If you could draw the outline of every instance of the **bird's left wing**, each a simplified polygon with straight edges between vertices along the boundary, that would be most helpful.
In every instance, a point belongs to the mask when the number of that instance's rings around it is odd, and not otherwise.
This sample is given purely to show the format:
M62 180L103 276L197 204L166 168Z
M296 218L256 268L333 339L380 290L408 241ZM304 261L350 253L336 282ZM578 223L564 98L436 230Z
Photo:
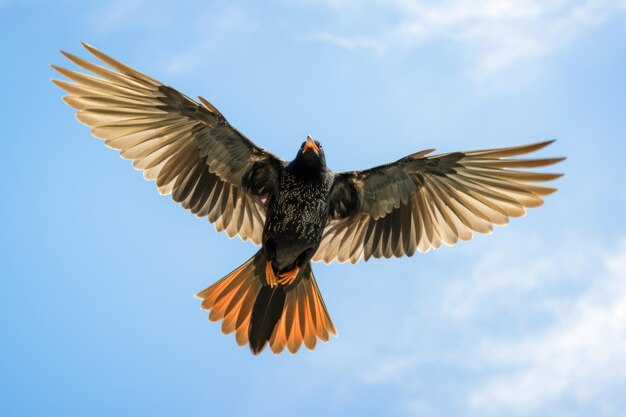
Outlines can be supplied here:
M330 200L330 213L320 246L312 260L328 262L334 261L355 263L360 259L412 256L416 251L425 252L432 247L437 248L443 243L454 245L458 239L469 240L475 232L490 233L494 224L505 225L510 217L519 217L525 215L525 208L540 206L543 202L542 197L557 190L534 184L559 178L561 174L531 172L519 169L549 166L564 158L528 159L509 158L538 150L553 142L549 141L523 146L451 153L426 157L432 150L423 151L403 158L396 162L367 170L336 174Z
M104 140L107 146L120 150L121 156L132 160L134 167L143 171L146 179L155 180L160 194L172 194L172 198L199 217L206 215L219 231L224 231L230 236L238 235L244 240L250 239L260 245L266 212L265 200L276 185L278 173L283 161L256 145L229 124L220 112L206 100L200 98L201 104L154 79L119 62L88 45L82 44L88 51L112 69L97 65L68 53L62 52L68 59L92 75L55 66L56 70L74 82L52 80L69 94L63 97L67 104L78 110L77 119L90 127L93 135Z

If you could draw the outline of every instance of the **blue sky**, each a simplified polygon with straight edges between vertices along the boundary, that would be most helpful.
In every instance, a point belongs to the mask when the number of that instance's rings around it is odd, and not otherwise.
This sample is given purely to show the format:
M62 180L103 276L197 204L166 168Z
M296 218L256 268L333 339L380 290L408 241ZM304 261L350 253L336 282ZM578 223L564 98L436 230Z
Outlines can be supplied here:
M622 218L626 205L622 168L626 134L626 2L619 0L350 1L346 0L175 2L145 1L63 2L0 1L3 146L0 163L3 192L0 267L0 416L199 416L228 415L287 416L350 415L421 416L623 416L626 410L626 225ZM555 170L567 173L545 205L489 235L406 259L315 266L318 282L340 335L312 352L254 357L207 319L192 295L238 266L256 249L251 245L215 232L211 225L178 207L77 122L49 78L57 76L48 64L66 64L58 49L86 56L78 41L85 41L191 96L202 95L215 104L233 124L258 143L288 160L308 133L324 144L330 167L338 171L374 166L432 146L442 152L522 144L556 137L558 141L541 155L569 157Z

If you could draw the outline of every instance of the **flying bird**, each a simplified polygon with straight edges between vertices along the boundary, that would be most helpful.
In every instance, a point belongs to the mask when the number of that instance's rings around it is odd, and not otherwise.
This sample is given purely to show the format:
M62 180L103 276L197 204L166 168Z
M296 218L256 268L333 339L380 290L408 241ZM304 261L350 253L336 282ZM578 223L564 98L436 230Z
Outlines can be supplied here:
M274 353L298 351L302 344L312 351L318 339L326 342L336 331L316 283L310 262L356 262L360 259L402 257L470 239L474 232L491 233L493 225L506 225L511 217L523 217L526 208L543 204L542 197L557 190L536 184L558 178L563 174L533 172L524 169L549 166L565 158L511 158L540 150L554 141L548 141L521 146L430 155L434 149L418 152L391 163L365 170L337 173L327 167L323 146L308 135L292 161L285 161L255 144L230 124L218 109L202 97L197 101L83 43L84 47L101 63L96 64L65 52L61 54L88 73L52 66L70 81L51 80L68 93L62 99L77 111L77 120L91 127L91 135L104 140L108 147L116 149L150 180L154 180L159 192L172 198L198 217L207 217L217 230L261 246L258 252L235 270L197 294L211 321L221 321L224 334L235 332L238 345L248 344L255 355L269 345Z

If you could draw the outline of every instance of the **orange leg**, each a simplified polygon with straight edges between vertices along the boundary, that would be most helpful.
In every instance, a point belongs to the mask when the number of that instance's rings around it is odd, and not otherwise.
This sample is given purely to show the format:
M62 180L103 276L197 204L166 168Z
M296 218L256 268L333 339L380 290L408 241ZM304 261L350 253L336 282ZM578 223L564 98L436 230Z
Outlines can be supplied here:
M278 285L278 281L274 273L272 263L271 261L267 261L265 270L266 276L266 280L268 285L273 288L277 286Z
M280 274L279 275L278 283L284 285L289 285L294 282L297 277L300 270L300 268L296 266L292 270L284 272Z

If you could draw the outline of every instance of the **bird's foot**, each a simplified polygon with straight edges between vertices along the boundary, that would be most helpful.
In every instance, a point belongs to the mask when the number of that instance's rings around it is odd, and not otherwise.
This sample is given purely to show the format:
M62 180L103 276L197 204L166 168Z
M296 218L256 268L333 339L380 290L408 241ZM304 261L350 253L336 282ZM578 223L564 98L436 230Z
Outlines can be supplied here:
M268 285L273 288L277 286L278 285L278 281L273 269L272 263L271 261L267 261L265 270L266 280Z
M279 274L278 283L284 285L289 285L293 283L299 274L300 268L296 266L291 270Z

